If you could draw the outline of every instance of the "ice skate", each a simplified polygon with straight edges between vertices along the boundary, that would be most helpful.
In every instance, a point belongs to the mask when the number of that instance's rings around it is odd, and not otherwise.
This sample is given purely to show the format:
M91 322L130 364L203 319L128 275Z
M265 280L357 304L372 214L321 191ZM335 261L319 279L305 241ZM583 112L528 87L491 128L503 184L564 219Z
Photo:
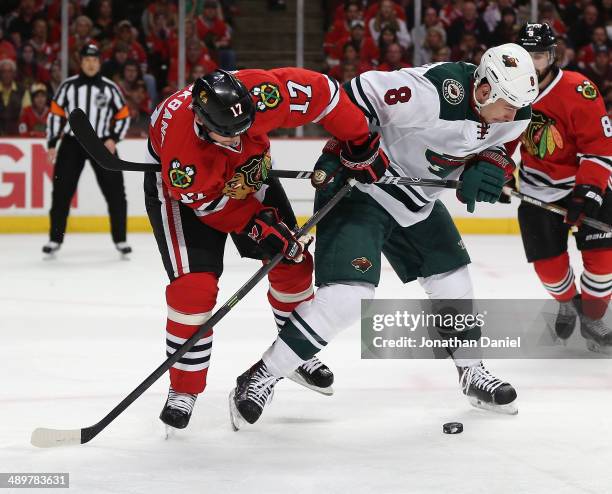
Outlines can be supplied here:
M170 388L166 403L159 417L161 421L171 428L178 429L182 429L186 428L190 420L195 402L197 398L197 394L179 393ZM172 430L167 428L167 438L171 435Z
M580 329L581 335L585 338L587 347L590 351L608 355L612 355L612 329L605 323L603 319L592 319L582 313L580 316Z
M124 260L128 260L130 259L129 254L133 253L132 252L132 248L125 242L119 242L115 244L117 251L119 251L121 259Z
M229 396L230 418L233 429L237 432L245 422L251 424L255 423L261 415L265 406L272 400L276 383L281 379L270 374L262 360L260 360L244 373L238 377L236 387L231 391Z
M471 404L475 407L496 412L514 415L519 412L514 403L517 396L516 392L512 385L499 379L494 376L485 368L481 361L480 364L472 367L457 367L459 374L459 381L463 393L468 399Z
M334 391L332 387L334 379L333 373L328 366L323 363L315 356L303 364L291 374L288 378L297 383L327 396L331 396Z
M44 253L43 259L48 260L54 259L56 254L59 250L61 248L61 244L53 241L49 241L49 242L45 244L42 248L43 255Z
M559 302L559 308L555 323L555 337L563 343L565 344L572 334L574 330L578 316L578 311L577 304L580 299L580 295L578 295L571 300Z

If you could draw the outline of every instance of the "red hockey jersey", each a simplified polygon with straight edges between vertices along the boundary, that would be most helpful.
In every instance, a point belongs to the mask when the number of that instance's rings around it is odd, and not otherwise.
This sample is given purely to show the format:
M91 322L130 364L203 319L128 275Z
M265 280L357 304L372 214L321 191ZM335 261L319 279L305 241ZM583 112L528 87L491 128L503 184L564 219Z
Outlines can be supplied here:
M338 83L322 74L298 68L283 68L268 70L239 70L235 75L249 89L256 107L255 121L247 133L243 134L238 149L207 142L198 137L191 105L191 86L176 92L157 107L152 116L149 132L149 150L153 158L162 164L161 177L163 181L164 194L191 207L200 220L218 230L226 232L241 231L253 215L260 210L265 188L263 183L271 166L268 132L280 127L297 127L310 122L318 122L333 135L341 140L362 142L369 133L367 122L363 114L350 100ZM313 155L313 164L317 157Z
M20 117L19 126L19 131L22 136L35 137L46 137L47 121L47 117L49 113L49 108L45 107L43 113L39 114L34 110L32 106L23 109Z
M560 70L549 86L543 90L532 105L532 120L521 138L521 153L522 163L519 170L520 191L548 202L559 200L570 193L575 183L596 185L604 190L608 186L612 169L612 126L602 98L596 86L580 73Z

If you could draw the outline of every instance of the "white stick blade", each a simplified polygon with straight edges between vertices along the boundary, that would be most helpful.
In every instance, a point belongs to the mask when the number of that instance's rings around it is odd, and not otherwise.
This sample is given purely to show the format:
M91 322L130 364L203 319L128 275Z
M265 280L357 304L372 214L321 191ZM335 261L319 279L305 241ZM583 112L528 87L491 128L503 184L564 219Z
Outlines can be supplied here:
M81 429L63 430L43 428L38 428L33 431L31 438L31 444L36 447L42 448L46 448L79 444L81 444Z

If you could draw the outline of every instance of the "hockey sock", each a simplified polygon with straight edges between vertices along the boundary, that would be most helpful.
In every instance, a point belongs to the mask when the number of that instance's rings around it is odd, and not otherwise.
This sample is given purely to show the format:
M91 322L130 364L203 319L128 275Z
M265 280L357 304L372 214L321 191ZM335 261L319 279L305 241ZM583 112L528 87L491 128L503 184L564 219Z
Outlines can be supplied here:
M218 290L217 283L217 277L211 273L190 273L174 280L167 286L166 293L168 312L166 331L166 345L167 356L171 356L183 343L197 331L199 327L210 317L215 304ZM212 328L177 362L170 369L170 379L172 387L176 392L195 394L201 393L205 388L211 350L213 333Z
M264 354L262 358L269 371L277 377L287 376L306 361L310 359L323 348L340 332L355 322L359 320L361 312L361 300L373 298L374 294L374 286L370 284L334 284L320 287L315 294L313 299L301 304L297 309L293 311L280 332L274 343Z
M463 314L471 314L473 310L473 288L468 266L464 265L454 270L418 279L428 296L433 302L432 309L436 313L443 313L447 308ZM443 338L456 337L460 339L480 340L481 334L480 327L474 327L451 331L438 331ZM481 359L472 355L462 355L462 349L449 350L447 351L452 355L456 367L469 367L479 365ZM450 308L444 307L450 304ZM451 302L457 300L456 304Z
M606 312L612 291L612 249L594 249L582 252L584 270L581 276L582 306L582 312L588 317L592 319L601 319Z
M290 263L279 263L268 275L270 285L268 293L268 299L274 314L275 321L280 331L293 310L302 302L312 299L314 295L312 283L313 260L311 254L307 252L304 255L304 259L300 264Z
M552 297L559 301L570 301L576 294L576 287L574 281L574 274L569 262L569 254L566 252L558 256L550 258L534 261L534 268L544 287Z

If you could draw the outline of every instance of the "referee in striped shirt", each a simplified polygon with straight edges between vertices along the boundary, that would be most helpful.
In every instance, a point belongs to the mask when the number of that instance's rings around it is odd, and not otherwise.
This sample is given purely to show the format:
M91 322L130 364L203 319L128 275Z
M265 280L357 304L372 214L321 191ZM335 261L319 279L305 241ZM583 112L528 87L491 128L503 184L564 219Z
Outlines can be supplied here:
M87 115L95 131L103 140L106 146L112 153L116 153L116 143L126 135L130 122L129 112L118 86L100 74L100 51L96 45L87 44L80 50L81 62L79 74L68 78L60 85L52 101L47 123L48 155L50 162L55 164L53 180L52 203L50 213L50 238L48 243L43 246L43 252L48 255L52 255L61 247L64 237L71 200L76 190L79 178L88 156L74 136L67 122L67 117L74 108L81 108ZM129 254L132 250L126 242L126 227L127 203L122 172L110 171L104 169L94 162L90 161L100 188L107 203L110 217L112 239L117 249L123 255ZM58 151L55 147L61 138L61 143Z

